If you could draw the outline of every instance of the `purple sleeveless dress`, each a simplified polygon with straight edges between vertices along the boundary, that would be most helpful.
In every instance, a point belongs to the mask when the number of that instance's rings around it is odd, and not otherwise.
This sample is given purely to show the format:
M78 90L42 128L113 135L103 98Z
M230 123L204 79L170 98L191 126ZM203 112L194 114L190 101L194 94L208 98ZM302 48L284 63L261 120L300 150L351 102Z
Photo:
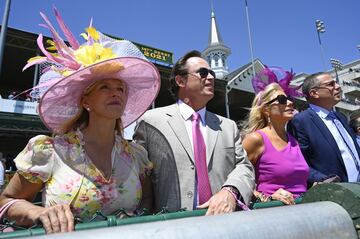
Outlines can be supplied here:
M307 186L307 181L309 173L309 168L302 154L299 146L296 140L288 133L288 138L289 142L285 148L279 151L274 147L265 133L259 130L257 132L262 135L264 143L264 150L258 159L255 168L257 188L256 190L263 193L268 196L272 195L277 189L282 188L290 192L296 197L299 197L302 193L306 192Z

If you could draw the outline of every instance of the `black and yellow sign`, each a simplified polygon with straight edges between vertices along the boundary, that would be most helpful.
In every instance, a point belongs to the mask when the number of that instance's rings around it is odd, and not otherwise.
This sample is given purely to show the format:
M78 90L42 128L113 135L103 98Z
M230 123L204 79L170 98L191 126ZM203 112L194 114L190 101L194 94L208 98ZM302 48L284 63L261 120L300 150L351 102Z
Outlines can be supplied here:
M139 44L133 43L138 46L140 50L147 58L151 58L157 61L161 61L165 63L172 64L172 53L161 50L156 49L145 46Z
M173 53L158 49L150 47L135 42L131 42L136 45L144 55L146 57L153 60L162 62L168 64L173 64ZM123 38L116 37L108 34L104 34L112 38L120 40L123 40Z

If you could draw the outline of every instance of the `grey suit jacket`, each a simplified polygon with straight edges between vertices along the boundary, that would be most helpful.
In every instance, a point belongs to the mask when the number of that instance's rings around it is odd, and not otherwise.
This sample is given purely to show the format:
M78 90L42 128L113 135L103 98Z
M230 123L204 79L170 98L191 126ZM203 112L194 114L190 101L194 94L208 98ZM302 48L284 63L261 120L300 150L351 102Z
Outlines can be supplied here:
M193 205L195 194L195 171L193 151L189 137L184 122L177 105L174 104L169 106L150 110L143 115L138 122L134 136L134 140L145 148L148 152L149 159L153 162L154 166L152 175L153 195L153 208L156 213L164 207L171 211L176 211L182 208L193 209ZM252 196L252 192L254 188L254 170L241 145L239 132L234 121L219 116L207 111L206 114L207 146L207 161L210 184L213 194L217 193L223 185L230 185L236 187L241 194L244 202L248 204Z

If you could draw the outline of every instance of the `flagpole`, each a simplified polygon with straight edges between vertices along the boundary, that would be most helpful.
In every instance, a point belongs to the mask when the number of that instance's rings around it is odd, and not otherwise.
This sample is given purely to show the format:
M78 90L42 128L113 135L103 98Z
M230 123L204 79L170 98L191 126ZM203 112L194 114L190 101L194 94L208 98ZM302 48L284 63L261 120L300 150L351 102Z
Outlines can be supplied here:
M245 8L246 12L247 26L248 34L250 50L251 58L252 68L253 76L255 76L255 69L254 60L253 51L252 40L250 26L249 16L248 9L248 5L247 0L245 0Z

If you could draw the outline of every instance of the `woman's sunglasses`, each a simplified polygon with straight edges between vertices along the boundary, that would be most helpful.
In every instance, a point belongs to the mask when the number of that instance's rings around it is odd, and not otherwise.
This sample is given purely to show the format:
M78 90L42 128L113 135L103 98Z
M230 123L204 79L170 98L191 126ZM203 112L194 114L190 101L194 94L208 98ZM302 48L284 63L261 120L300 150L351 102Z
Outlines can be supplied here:
M279 95L277 97L270 101L265 104L268 105L276 101L278 101L279 104L286 105L288 100L292 102L293 102L293 98L291 96Z
M204 67L201 68L196 71L197 74L198 72L201 78L205 78L207 77L209 73L215 78L216 78L216 75L214 71L210 69L208 69Z

